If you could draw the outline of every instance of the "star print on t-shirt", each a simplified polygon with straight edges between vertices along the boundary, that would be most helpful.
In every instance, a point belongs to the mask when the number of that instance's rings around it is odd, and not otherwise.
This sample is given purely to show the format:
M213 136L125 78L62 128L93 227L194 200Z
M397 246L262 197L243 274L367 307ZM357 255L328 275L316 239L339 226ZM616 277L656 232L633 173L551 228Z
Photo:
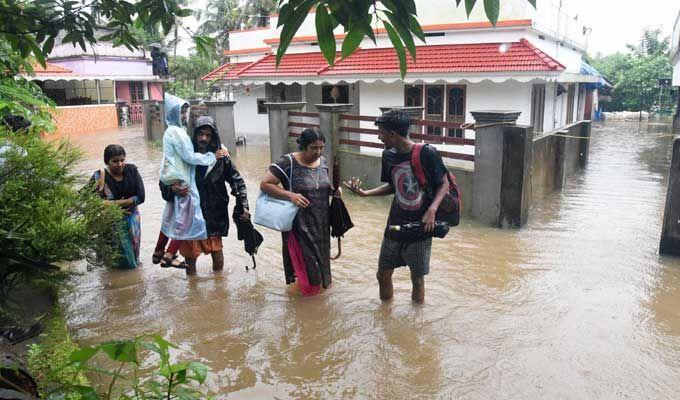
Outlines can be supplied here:
M420 209L423 203L423 193L417 180L413 172L409 161L406 161L396 165L392 169L393 182L395 183L395 196L399 204L399 207L405 210L411 211Z

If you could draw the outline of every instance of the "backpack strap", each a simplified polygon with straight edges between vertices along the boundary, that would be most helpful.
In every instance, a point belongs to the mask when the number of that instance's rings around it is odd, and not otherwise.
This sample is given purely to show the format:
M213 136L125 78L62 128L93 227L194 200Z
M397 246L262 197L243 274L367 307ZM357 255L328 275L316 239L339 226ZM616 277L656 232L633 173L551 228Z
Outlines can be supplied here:
M425 144L421 143L415 143L412 150L411 161L411 165L414 173L418 181L422 188L426 189L428 185L427 179L421 162L421 154Z

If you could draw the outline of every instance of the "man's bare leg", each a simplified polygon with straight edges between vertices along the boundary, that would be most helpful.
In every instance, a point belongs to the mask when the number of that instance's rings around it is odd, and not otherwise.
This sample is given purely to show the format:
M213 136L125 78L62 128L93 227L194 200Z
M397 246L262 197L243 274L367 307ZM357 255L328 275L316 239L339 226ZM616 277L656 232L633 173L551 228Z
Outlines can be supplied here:
M186 274L192 276L197 274L196 264L197 260L196 258L185 258L185 261L187 265L186 270Z
M223 270L224 264L224 258L223 253L220 249L220 251L211 252L212 262L212 267L214 272L218 272Z
M393 293L392 275L394 271L393 269L386 269L384 270L379 270L376 275L379 285L380 299L384 301L392 299Z
M412 289L412 301L417 304L423 304L424 302L425 289L424 286L424 276L414 276L412 271L411 273Z

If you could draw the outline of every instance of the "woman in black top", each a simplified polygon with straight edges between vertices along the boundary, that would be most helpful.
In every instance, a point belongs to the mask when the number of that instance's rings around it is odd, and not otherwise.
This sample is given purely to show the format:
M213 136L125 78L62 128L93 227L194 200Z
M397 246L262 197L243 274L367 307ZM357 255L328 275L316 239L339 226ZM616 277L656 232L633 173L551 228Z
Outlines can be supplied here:
M145 202L145 192L143 182L135 165L125 163L125 149L119 145L108 145L104 152L104 160L106 167L93 173L91 180L95 182L97 191L106 203L115 204L124 209L124 225L119 233L118 238L120 245L121 256L118 263L118 267L128 269L137 268L139 255L141 228L139 212L137 206Z

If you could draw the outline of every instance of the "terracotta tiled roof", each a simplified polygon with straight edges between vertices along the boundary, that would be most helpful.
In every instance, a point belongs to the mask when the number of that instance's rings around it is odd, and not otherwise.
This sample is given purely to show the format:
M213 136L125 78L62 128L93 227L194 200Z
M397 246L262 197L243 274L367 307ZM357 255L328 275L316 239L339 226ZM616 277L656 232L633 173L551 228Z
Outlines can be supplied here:
M210 72L201 78L202 80L206 80L210 81L218 79L227 79L236 77L236 73L248 65L252 64L252 62L244 62L240 63L227 63Z
M535 47L524 38L518 42L504 43L459 44L421 46L417 48L417 63L413 62L407 52L408 73L412 74L417 73L485 73L508 72L538 72L561 71L566 68L557 61ZM399 74L399 62L394 48L378 48L376 49L360 49L344 60L338 60L333 68L329 67L320 52L291 54L285 55L278 69L275 64L275 55L271 54L236 72L232 78L311 76L379 74Z
M408 73L459 73L556 71L565 69L560 63L543 53L532 45L527 40L523 39L519 42L509 43L491 43L423 46L417 48L417 60L415 64L407 53ZM395 50L391 48L382 49L362 49L332 67L320 72L321 75L384 74L395 74L399 73L398 59Z
M72 70L62 67L58 65L47 62L44 69L40 64L36 63L33 66L34 70L37 75L44 74L67 74L72 73Z

